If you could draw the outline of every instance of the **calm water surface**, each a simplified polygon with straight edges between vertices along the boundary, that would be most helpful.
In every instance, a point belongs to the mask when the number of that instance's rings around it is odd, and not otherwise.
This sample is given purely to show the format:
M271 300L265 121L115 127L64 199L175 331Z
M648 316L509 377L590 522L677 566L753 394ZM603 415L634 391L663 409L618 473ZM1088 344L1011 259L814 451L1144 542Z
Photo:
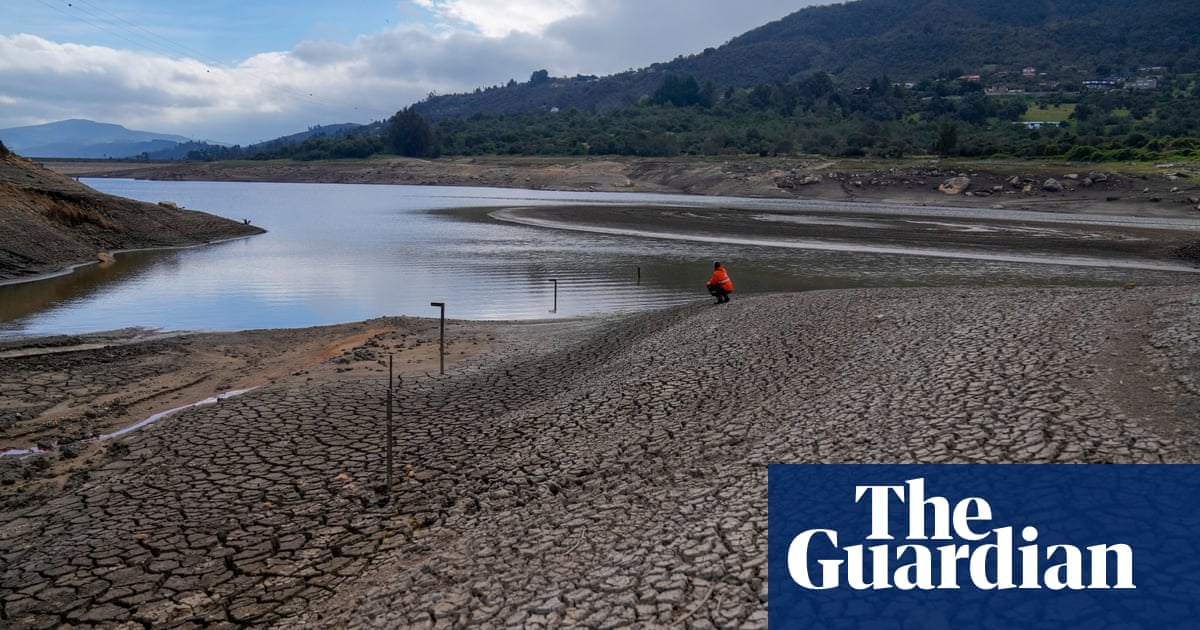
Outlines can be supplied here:
M84 182L103 192L154 202L165 200L235 219L247 218L269 230L268 234L199 248L120 254L112 266L89 266L67 275L33 283L0 286L0 335L75 333L133 327L173 330L226 330L321 325L389 315L437 316L431 301L447 302L447 317L463 319L535 319L635 311L709 299L702 288L715 258L727 262L739 293L848 287L919 285L1105 284L1195 282L1196 278L1169 272L788 249L751 245L729 245L567 231L500 222L487 216L490 209L545 204L557 205L610 203L705 205L721 201L682 196L370 185L179 182L91 179ZM552 312L554 282L558 280L557 312ZM474 208L469 212L437 212L457 208Z

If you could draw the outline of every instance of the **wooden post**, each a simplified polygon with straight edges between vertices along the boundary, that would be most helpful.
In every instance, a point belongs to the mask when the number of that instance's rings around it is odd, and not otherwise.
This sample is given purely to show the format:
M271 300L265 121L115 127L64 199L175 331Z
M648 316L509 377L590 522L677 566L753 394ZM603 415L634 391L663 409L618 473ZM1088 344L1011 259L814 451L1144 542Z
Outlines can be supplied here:
M551 312L556 314L557 310L557 279L550 279L549 281L553 283L553 306Z
M393 480L393 357L390 353L388 364L389 370L388 374L386 428L386 501L390 503Z

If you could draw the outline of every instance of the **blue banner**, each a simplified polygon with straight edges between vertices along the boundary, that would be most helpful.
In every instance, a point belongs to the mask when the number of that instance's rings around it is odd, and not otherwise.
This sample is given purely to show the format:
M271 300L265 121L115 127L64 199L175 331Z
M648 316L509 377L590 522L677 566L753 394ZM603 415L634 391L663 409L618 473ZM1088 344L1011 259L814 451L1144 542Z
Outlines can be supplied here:
M872 630L1065 629L1112 630L1200 628L1200 465L770 465L769 470L769 620L771 628L867 629Z

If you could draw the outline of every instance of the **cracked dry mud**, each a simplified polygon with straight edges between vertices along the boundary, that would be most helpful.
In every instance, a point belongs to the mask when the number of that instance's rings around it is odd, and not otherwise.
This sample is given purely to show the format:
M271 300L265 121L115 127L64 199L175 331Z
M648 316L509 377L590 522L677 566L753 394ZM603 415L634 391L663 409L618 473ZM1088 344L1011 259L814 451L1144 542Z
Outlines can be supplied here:
M766 626L766 464L782 462L1195 462L1200 454L1200 434L1195 423L1200 372L1200 293L1191 288L1083 289L854 290L756 297L721 306L696 305L612 320L546 323L441 377L405 378L396 393L396 483L384 504L384 378L374 375L323 382L282 381L212 406L186 411L128 436L80 485L37 507L4 515L0 525L0 626L225 627L249 624L285 627L624 626L757 627Z

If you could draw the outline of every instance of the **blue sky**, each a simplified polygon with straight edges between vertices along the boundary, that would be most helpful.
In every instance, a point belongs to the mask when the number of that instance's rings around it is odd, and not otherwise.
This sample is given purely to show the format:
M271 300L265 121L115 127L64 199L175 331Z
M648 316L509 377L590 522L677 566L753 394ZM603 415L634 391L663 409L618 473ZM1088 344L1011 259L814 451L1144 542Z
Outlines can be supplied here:
M302 130L312 125L380 120L432 93L451 93L528 78L533 71L544 67L553 75L610 74L718 46L741 33L823 0L468 0L216 1L146 0L7 0L0 28L0 129L78 117L199 139L247 144Z

